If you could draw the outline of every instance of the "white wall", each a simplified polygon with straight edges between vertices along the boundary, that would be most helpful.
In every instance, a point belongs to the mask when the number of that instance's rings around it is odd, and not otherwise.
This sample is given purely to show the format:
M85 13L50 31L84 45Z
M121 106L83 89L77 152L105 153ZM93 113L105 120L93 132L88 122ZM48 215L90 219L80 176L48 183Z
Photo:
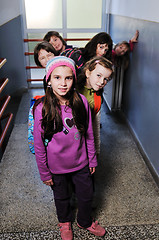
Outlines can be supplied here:
M140 19L157 22L159 22L159 10L158 12L159 6L159 0L106 0L106 3L107 13L111 13L117 15L130 17Z
M21 14L20 9L20 0L0 0L0 26L13 19Z

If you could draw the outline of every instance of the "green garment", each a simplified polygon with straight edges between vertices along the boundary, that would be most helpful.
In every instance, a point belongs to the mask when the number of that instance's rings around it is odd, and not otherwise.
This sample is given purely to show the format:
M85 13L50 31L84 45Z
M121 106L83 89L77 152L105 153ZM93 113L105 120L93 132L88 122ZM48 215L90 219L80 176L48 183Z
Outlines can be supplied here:
M91 88L87 88L85 85L83 88L77 89L78 92L82 94L86 97L88 102L91 109L92 111L94 108L94 93L95 91Z

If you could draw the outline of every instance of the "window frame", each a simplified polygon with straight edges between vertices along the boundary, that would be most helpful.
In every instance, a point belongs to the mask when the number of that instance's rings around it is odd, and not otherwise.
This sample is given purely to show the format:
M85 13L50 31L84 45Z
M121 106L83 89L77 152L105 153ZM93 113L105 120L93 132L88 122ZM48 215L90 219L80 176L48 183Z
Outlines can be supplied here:
M67 34L70 33L92 33L105 32L107 27L106 24L106 1L108 0L102 0L102 15L101 28L67 28L67 0L62 0L62 17L63 15L62 24L62 28L56 28L52 29L48 28L32 29L27 29L26 17L25 6L25 0L22 0L20 8L21 7L23 26L23 38L26 39L28 38L28 34L31 33L40 33L44 35L49 31L55 30L56 31L60 33L62 33L63 38L67 39ZM24 44L24 48L25 52L29 52L29 49L28 44ZM31 78L31 71L27 70L27 74L28 78ZM29 65L29 57L27 57L26 60L26 65ZM31 86L31 83L28 84Z

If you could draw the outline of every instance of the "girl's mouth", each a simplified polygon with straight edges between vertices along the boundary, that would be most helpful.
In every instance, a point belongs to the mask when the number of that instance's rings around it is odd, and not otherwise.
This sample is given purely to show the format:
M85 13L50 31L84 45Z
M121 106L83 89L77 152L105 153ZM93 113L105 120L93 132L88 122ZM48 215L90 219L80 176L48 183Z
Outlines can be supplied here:
M66 92L67 90L67 88L60 88L58 89L62 92Z

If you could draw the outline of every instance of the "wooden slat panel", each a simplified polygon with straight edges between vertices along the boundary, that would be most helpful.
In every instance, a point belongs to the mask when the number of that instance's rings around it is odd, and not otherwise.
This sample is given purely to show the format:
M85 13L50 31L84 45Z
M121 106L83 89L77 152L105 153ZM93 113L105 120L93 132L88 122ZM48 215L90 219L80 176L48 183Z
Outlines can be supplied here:
M0 68L5 64L7 60L5 59L7 58L0 58Z
M25 52L26 57L28 55L34 55L34 53L32 52Z
M4 112L4 111L6 108L11 98L11 97L6 95L6 96L1 97L0 100L0 118L1 118Z
M43 79L27 79L27 82L33 82L31 81L35 82L38 81L36 82L40 81L43 81Z
M8 113L8 114L3 115L1 119L2 120L6 119L7 117L8 119L8 120L4 128L0 137L0 147L2 147L2 144L6 135L8 129L10 124L13 117L13 114L12 113Z
M0 79L0 94L8 82L10 80L7 78L4 78Z
M34 66L26 66L26 69L44 69L42 67Z

